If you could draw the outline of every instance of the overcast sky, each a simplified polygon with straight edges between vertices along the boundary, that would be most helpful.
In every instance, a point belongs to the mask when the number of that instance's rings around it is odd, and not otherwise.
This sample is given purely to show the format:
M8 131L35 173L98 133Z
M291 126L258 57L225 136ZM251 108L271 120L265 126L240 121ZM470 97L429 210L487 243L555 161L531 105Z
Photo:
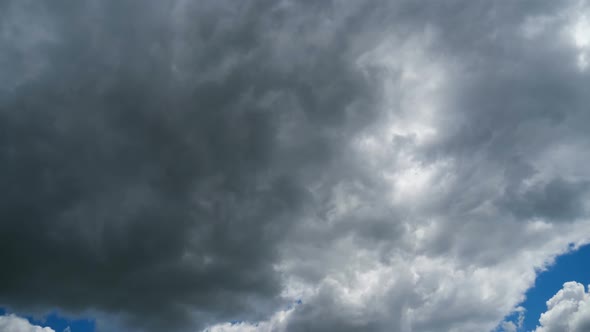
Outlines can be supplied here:
M12 332L52 332L23 319L58 312L67 318L90 317L97 331L168 332L301 332L308 331L427 332L522 331L523 302L535 279L556 257L590 242L590 1L390 0L231 0L1 0L0 7L0 305L7 313L0 317L0 330ZM573 279L549 300L535 332L584 332L590 329L590 298L586 286Z

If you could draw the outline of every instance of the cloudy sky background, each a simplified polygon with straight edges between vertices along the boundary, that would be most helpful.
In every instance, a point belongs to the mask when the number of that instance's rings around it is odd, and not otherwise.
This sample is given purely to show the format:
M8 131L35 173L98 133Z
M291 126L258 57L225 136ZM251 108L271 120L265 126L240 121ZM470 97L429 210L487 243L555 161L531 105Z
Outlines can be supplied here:
M523 302L537 275L558 257L590 241L590 110L590 4L585 1L330 1L110 0L60 1L6 0L0 2L0 286L0 330L12 332L50 332L20 317L40 317L56 311L68 318L90 317L97 331L198 331L225 332L374 331L425 332L522 331ZM535 332L581 332L590 330L590 296L585 285L572 280L550 298Z

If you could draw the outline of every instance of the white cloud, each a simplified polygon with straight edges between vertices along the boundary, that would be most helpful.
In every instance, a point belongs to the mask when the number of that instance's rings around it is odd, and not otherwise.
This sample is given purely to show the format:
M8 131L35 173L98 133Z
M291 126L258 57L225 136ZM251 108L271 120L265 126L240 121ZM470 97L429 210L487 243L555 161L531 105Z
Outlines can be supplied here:
M547 306L548 310L542 314L539 321L541 325L536 328L535 332L586 332L590 330L590 294L585 290L584 285L572 281L564 284L562 289L555 294L551 299L547 301Z
M286 310L278 311L267 321L260 322L256 323L246 322L224 323L211 326L204 330L204 332L281 332L285 331L287 320L295 308L291 308Z
M18 317L12 314L8 315L0 316L0 331L5 332L55 332L54 330L48 327L44 327L33 325L27 320L23 318Z

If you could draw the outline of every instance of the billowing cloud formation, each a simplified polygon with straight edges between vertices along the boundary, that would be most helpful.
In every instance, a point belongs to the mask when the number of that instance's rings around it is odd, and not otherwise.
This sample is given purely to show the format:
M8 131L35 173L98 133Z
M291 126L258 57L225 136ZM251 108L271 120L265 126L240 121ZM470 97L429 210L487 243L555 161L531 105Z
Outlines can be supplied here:
M547 301L547 311L540 316L540 326L536 328L535 332L581 332L590 330L590 296L585 290L584 285L576 282L566 282L560 291Z
M494 329L518 304L537 273L557 255L589 241L590 152L587 54L590 50L585 35L590 7L581 1L529 1L496 3L487 1L374 1L364 4L347 1L117 1L39 2L14 0L1 3L0 150L0 258L10 269L0 275L0 304L21 311L60 310L69 314L92 313L103 331L120 329L146 331L243 330L296 331L484 331Z
M44 327L33 325L27 320L16 316L11 314L12 315L6 315L0 316L0 331L7 332L55 332L54 330L48 327Z

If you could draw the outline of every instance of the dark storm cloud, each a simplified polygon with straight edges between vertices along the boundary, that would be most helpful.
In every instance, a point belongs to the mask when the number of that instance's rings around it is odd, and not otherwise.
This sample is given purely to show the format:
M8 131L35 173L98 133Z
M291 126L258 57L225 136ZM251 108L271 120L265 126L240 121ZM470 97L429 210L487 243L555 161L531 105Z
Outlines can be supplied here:
M308 195L298 180L303 166L318 169L338 148L324 127L339 135L372 120L370 109L349 108L355 102L371 99L368 83L349 65L346 26L339 22L323 40L312 40L330 5L304 4L283 8L274 2L208 3L117 1L50 2L9 1L2 4L2 79L0 101L0 259L4 265L0 280L0 303L17 310L42 311L56 308L73 313L89 311L118 317L127 325L158 331L173 331L229 319L261 319L279 305L281 285L278 272L274 268L281 239L302 212ZM282 52L281 44L293 49Z

